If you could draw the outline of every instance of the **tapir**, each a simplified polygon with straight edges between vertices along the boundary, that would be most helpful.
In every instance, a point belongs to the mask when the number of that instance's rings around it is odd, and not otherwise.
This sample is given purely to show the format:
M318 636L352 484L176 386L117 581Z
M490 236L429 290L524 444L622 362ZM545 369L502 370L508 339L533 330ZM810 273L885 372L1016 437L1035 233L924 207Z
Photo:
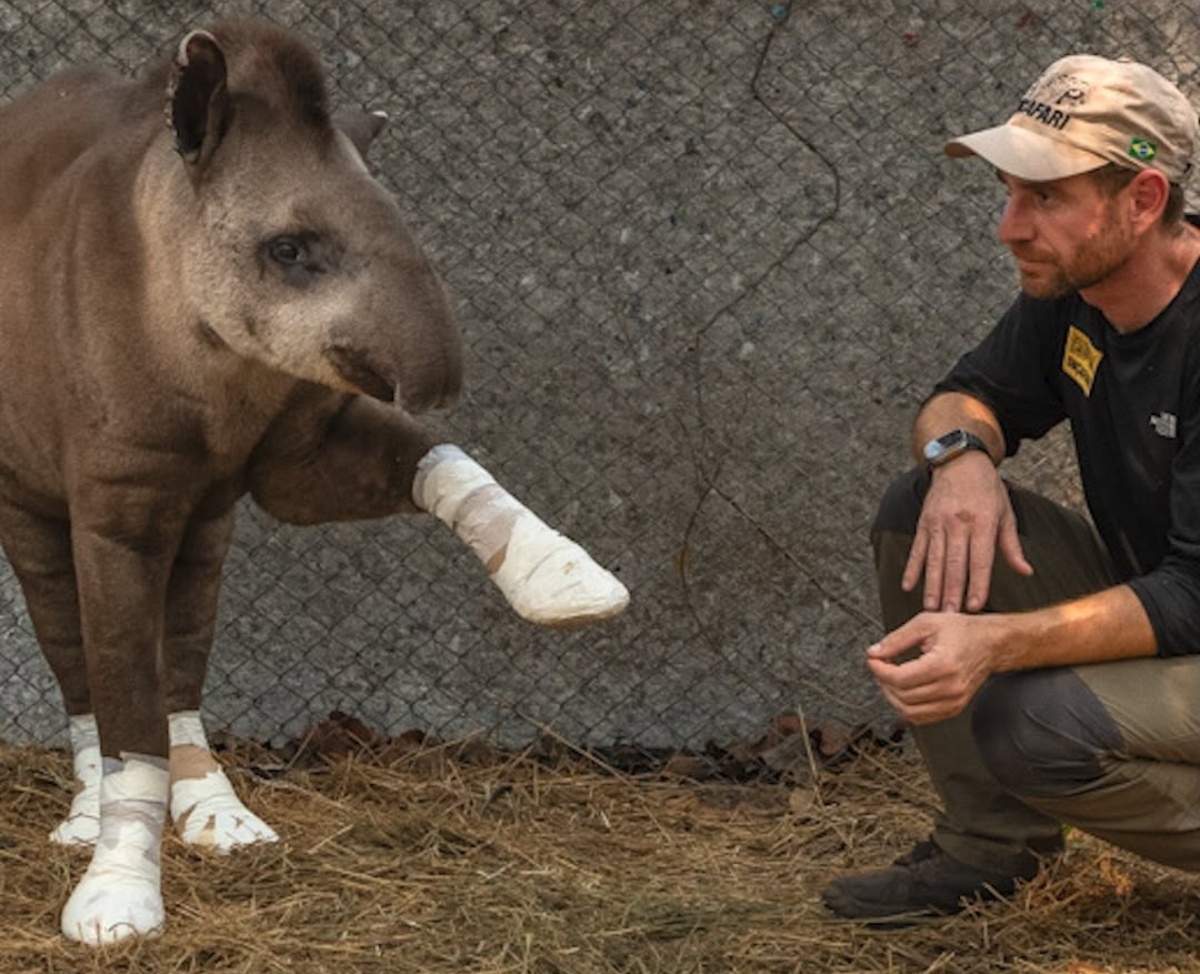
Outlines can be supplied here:
M453 401L463 381L461 340L447 292L390 196L368 171L365 152L385 121L381 113L333 111L319 57L301 39L264 21L228 20L188 34L133 80L97 67L69 68L0 110L0 537L68 714L79 791L53 840L94 846L90 862L61 911L62 933L90 945L159 932L165 923L159 852L168 812L183 840L223 850L276 836L242 804L210 751L200 719L201 693L214 633L223 560L230 544L236 504L245 494L280 521L302 525L427 511L452 528L476 553L516 612L537 624L570 625L610 618L625 609L629 591L583 548L546 524L462 450L413 417Z

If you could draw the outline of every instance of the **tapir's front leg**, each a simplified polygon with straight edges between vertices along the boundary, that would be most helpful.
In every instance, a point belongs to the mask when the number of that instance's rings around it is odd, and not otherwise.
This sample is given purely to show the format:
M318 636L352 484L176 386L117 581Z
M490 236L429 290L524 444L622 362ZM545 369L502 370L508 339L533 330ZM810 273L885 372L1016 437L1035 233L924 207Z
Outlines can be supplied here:
M109 943L132 936L156 935L162 928L165 918L161 889L160 846L165 817L168 779L167 759L125 752L123 759L103 758L103 774L100 785L100 828L92 860L62 911L61 928L66 937L91 945Z
M598 565L582 547L555 531L502 488L488 472L456 446L440 442L403 411L362 397L331 397L288 412L264 440L250 468L250 488L257 503L282 520L303 523L370 518L419 509L433 513L471 546L514 609L523 617L540 625L569 626L605 619L620 613L628 603L628 591L612 574Z
M173 563L167 595L163 649L170 748L170 815L183 842L224 853L240 846L277 840L276 832L243 805L217 760L211 753L201 720L200 706L217 616L222 567L231 541L236 493L231 485L218 485L192 515Z
M183 841L225 852L236 846L276 840L276 833L243 805L209 749L200 719L200 700L213 638L222 568L231 537L236 489L232 484L217 486L191 517L173 565L168 590L163 646L170 745L171 813ZM22 587L41 648L58 681L67 711L77 787L68 815L50 834L51 840L62 845L94 846L98 837L102 768L98 730L87 682L70 526L65 517L51 517L0 499L0 537Z
M92 945L156 932L164 922L159 856L168 795L168 733L158 662L163 628L165 592L171 556L179 540L171 531L171 518L160 511L151 518L137 518L137 498L107 498L106 509L122 513L93 520L76 517L72 531L90 694L99 732L103 769L100 791L100 829L92 861L64 908L61 927L66 936Z
M554 530L503 489L487 471L455 445L443 444L434 447L420 460L412 494L418 506L434 514L468 543L486 566L492 579L518 614L529 621L548 626L576 626L606 619L623 612L629 601L628 589L610 573L598 565L582 547Z

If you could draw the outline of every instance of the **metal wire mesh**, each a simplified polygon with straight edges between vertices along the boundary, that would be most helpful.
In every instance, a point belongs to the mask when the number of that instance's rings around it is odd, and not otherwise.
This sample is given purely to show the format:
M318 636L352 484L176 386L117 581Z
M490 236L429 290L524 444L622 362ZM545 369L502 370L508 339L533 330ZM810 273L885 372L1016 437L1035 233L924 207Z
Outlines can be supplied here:
M1012 294L1012 273L993 233L1002 195L986 166L944 160L944 138L1002 120L1039 69L1065 53L1127 54L1158 67L1200 103L1200 2L1074 0L1033 4L972 0L765 3L724 0L482 0L467 5L421 0L242 3L129 0L0 0L0 94L10 98L66 65L102 61L134 74L189 29L222 15L263 15L303 33L323 55L337 102L386 109L394 119L371 158L456 294L467 350L468 392L439 422L521 499L620 573L635 601L621 620L575 633L537 631L513 617L472 556L442 527L426 517L314 529L283 528L247 503L241 510L205 702L210 724L265 738L288 737L334 708L353 713L387 733L417 727L448 736L483 731L517 742L544 725L577 742L683 746L753 734L781 710L856 722L886 719L860 661L878 630L866 532L882 487L907 463L907 422L934 378L987 327ZM0 737L13 742L58 740L64 727L56 688L38 654L12 573L0 562ZM1055 437L1020 457L1015 474L1068 501L1077 491L1068 447Z

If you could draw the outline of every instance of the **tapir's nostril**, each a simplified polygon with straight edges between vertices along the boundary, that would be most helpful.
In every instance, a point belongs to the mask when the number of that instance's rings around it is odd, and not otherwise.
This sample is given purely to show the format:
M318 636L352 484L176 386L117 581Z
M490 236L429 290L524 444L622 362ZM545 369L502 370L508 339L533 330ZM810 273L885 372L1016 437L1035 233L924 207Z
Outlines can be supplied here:
M398 387L394 382L383 375L381 370L377 369L366 354L358 350L342 347L332 347L325 350L325 355L341 377L363 393L379 400L390 402L399 391Z

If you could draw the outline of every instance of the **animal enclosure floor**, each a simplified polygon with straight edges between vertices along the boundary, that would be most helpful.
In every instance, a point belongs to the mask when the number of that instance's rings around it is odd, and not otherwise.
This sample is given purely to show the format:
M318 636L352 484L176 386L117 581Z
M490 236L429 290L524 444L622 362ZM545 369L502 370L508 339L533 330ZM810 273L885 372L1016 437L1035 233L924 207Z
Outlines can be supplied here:
M0 820L0 970L5 974L242 972L249 974L444 972L595 974L611 972L1051 972L1066 974L1195 971L1200 892L1190 877L1141 862L1074 834L1065 861L1006 901L904 931L877 932L831 918L820 905L819 890L843 868L882 862L925 834L928 782L916 758L893 749L867 753L836 770L820 769L792 783L697 782L662 772L630 776L581 757L552 764L532 757L431 747L392 763L352 755L310 770L232 774L243 797L281 834L281 842L223 857L198 854L171 837L165 842L163 868L168 928L160 938L94 951L69 944L58 935L59 912L88 855L52 846L45 836L70 804L70 761L64 753L36 749L0 749L3 802ZM229 760L255 767L253 756L235 754Z

